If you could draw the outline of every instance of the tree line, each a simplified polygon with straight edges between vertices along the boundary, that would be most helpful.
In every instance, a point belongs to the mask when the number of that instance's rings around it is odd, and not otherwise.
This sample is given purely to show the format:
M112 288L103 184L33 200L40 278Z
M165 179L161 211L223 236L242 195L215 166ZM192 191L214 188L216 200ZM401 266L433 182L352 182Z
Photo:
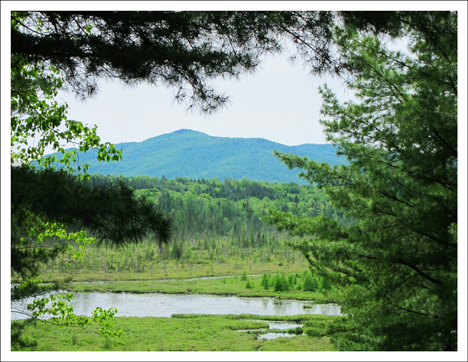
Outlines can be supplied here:
M300 176L325 191L336 214L341 209L353 223L347 224L329 214L307 215L311 203L301 207L301 194L260 199L261 189L248 191L243 197L234 188L197 184L207 194L189 191L195 198L222 196L229 202L212 208L214 213L235 213L242 199L255 213L267 203L283 202L284 209L272 208L268 219L278 230L286 230L296 237L289 245L302 253L314 271L341 287L337 297L347 317L326 328L340 350L457 350L458 322L458 239L457 174L458 170L457 115L458 15L456 11L424 11L334 12L327 11L221 12L113 12L15 11L11 13L11 134L12 216L11 259L12 273L21 273L21 286L14 289L12 299L40 295L48 290L38 278L38 267L65 251L71 243L94 243L85 230L92 230L100 241L117 247L141 243L146 234L158 235L161 243L170 240L169 223L153 200L134 197L135 191L121 182L97 187L87 184L89 164L78 165L78 175L72 175L78 152L96 148L99 161L122 160L122 151L98 138L97 129L67 118L67 106L56 101L57 90L66 85L82 99L97 93L97 79L111 75L129 84L163 84L176 88L175 100L207 115L228 105L228 97L215 91L209 82L219 77L238 77L257 69L265 53L282 53L285 38L295 43L295 58L301 59L313 75L332 74L339 76L356 95L356 101L341 104L330 87L320 87L323 98L321 122L328 138L348 160L348 165L333 166L290 155L276 154L288 167L304 169ZM168 211L178 190L158 190L156 194ZM64 170L54 168L55 157L43 155L48 146L64 155L60 160ZM387 40L404 39L409 42L406 51L390 50ZM61 248L49 247L48 240L61 239ZM229 232L219 220L216 232ZM67 142L75 143L76 150L64 150ZM188 212L195 219L196 201ZM28 138L38 136L38 142L30 146ZM34 171L34 161L38 161L44 169Z
M300 217L313 217L321 215L339 222L345 225L350 225L356 221L346 217L344 209L335 209L323 191L311 185L301 185L294 183L274 183L255 181L244 179L240 180L226 179L222 182L217 179L205 180L206 179L194 180L180 177L172 179L144 176L131 177L107 175L91 175L90 182L95 185L106 185L117 180L134 189L136 196L143 196L157 204L162 212L173 220L173 226L176 240L184 237L192 237L196 234L204 236L221 237L228 236L253 238L258 234L277 235L277 231L267 223L261 221L261 217L267 214L269 209L273 209L291 213Z

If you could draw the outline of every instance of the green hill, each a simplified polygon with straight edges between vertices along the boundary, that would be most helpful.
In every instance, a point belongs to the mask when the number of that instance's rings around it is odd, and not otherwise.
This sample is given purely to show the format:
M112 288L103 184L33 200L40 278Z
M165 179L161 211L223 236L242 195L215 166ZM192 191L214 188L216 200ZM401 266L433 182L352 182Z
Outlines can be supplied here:
M96 152L79 153L80 164L87 163L91 164L90 173L109 174L131 176L144 175L170 178L183 177L194 179L206 179L217 178L221 180L227 177L234 179L246 178L251 180L276 182L299 182L297 170L290 171L284 164L273 155L274 150L308 157L310 159L331 164L345 163L345 158L336 156L336 152L332 145L326 144L306 144L298 146L288 146L259 138L239 138L213 137L203 133L190 130L182 129L175 132L154 137L141 142L133 142L116 144L116 149L123 149L123 160L119 162L97 162L96 157Z

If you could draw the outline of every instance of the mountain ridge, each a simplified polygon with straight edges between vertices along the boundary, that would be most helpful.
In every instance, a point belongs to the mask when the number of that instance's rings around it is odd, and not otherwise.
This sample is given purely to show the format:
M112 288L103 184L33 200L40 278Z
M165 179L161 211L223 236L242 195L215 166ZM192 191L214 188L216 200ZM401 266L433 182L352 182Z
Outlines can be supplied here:
M297 177L299 170L288 170L286 165L273 155L274 150L306 157L319 162L327 162L331 164L342 164L347 162L343 156L336 156L336 151L331 144L305 144L294 146L285 145L261 138L238 138L210 136L204 133L187 129L181 129L176 131L149 138L141 142L128 142L115 144L116 149L123 149L122 162L98 162L93 152L78 152L80 163L87 163L91 165L89 173L123 175L127 177L138 176L162 177L163 175L167 178L184 177L195 179L206 179L217 178L221 180L225 178L240 179L245 178L257 181L306 183Z

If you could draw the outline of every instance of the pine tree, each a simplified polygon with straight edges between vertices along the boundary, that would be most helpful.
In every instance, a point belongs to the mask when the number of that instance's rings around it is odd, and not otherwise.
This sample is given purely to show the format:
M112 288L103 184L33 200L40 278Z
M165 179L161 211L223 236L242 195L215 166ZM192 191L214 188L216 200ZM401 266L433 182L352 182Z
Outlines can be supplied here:
M245 267L244 266L243 272L240 279L242 281L246 281L247 279L247 272Z
M332 289L332 285L330 280L326 277L323 277L320 284L320 289L321 291L326 290L328 291Z
M258 68L262 54L282 52L283 47L279 37L288 38L296 44L298 53L315 74L331 73L340 75L353 70L333 51L332 30L336 22L343 21L358 29L371 29L393 35L401 31L401 13L383 12L378 15L363 12L291 11L273 12L251 11L106 11L33 11L29 12L12 12L11 47L12 54L21 56L29 62L41 63L59 69L72 90L83 99L97 91L96 78L110 76L131 84L143 82L173 86L177 89L176 101L188 104L189 108L209 113L227 104L228 97L215 91L208 81L214 78L237 78Z
M384 43L371 32L358 32L351 28L337 28L335 35L341 54L356 71L355 79L348 84L360 101L341 105L331 90L326 87L321 88L324 100L322 113L326 118L322 120L329 141L337 144L339 154L348 156L349 165L332 167L292 155L277 155L291 168L303 168L301 176L323 188L335 207L344 210L357 223L346 227L327 217L319 216L313 219L304 219L278 212L272 213L270 220L300 236L313 236L291 245L303 252L313 270L342 288L339 297L342 310L349 317L328 330L341 350L457 350L457 101L457 15L453 12L415 12L396 15L406 19L402 31L410 37L410 55L387 49Z
M305 291L309 291L313 292L317 290L316 283L314 283L314 278L309 274L308 273L306 277L305 277L302 290Z
M269 288L269 281L268 277L266 273L264 273L261 280L261 286L266 290L270 289Z
M274 280L274 291L277 292L281 291L281 293L284 289L283 281L280 275L276 275L275 279Z

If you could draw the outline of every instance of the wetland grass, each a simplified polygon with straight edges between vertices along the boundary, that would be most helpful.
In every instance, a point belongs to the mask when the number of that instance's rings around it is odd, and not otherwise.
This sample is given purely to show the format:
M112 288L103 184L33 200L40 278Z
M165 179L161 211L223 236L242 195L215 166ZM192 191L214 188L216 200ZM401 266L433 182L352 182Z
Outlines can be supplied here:
M109 283L89 284L73 284L69 285L68 290L76 292L105 292L118 293L122 292L133 293L154 293L177 294L197 294L218 295L248 297L267 297L287 299L306 300L313 300L317 303L324 303L329 302L326 293L304 291L293 288L287 291L275 291L274 285L266 289L261 285L262 276L248 276L251 286L250 288L246 288L246 282L239 277L227 277L216 279L170 280L170 282L159 280L125 281L121 281Z
M289 331L270 329L268 321L293 322L303 324L309 318L321 318L313 315L285 316L262 316L246 314L242 315L175 315L170 318L160 317L116 317L111 321L116 329L122 328L124 333L121 338L108 338L100 336L97 326L59 328L47 323L28 323L24 321L14 321L12 330L21 326L23 342L17 344L18 350L55 351L312 351L330 351L337 350L328 338L316 339L300 333L293 337L282 337L275 339L258 339L259 334L274 332L285 333ZM183 267L175 262L167 261L162 268L142 268L143 272L124 271L126 272L107 271L106 276L109 283L78 284L87 281L104 281L104 273L88 270L72 274L60 273L53 269L41 275L45 283L71 276L76 284L68 284L68 290L76 292L199 294L247 297L266 297L314 301L318 303L326 302L326 293L305 291L301 290L305 273L308 269L305 265L282 263L258 263L254 265L239 262L228 264L195 265L189 268ZM281 273L286 279L295 280L286 291L279 291L272 285L265 287L262 281L263 274L267 274L270 280ZM220 277L215 279L198 279L213 276ZM334 316L320 316L326 319ZM292 274L298 276L297 280Z
M113 270L107 270L106 277L108 281L127 281L144 280L167 279L185 279L202 277L225 276L241 276L245 268L249 275L280 272L288 274L291 273L302 273L308 270L308 264L304 262L288 263L283 263L279 266L277 262L259 263L253 264L246 261L233 262L232 264L226 263L215 263L207 266L206 264L183 265L173 260L168 260L163 263L158 263L159 267L147 263L140 272L136 272L132 269L119 271ZM42 282L51 282L62 279L64 277L71 277L74 282L80 282L105 281L105 273L103 270L97 271L90 269L81 269L72 273L60 271L56 268L44 269L41 275Z
M205 351L331 351L336 350L328 338L317 339L304 335L298 335L294 337L281 337L273 340L259 339L256 333L241 332L241 330L268 329L268 320L301 321L312 321L316 319L334 319L330 316L300 316L280 317L249 315L236 316L230 315L219 316L209 315L175 315L170 318L158 317L114 317L113 322L115 328L122 328L124 332L121 338L108 338L100 336L96 325L89 325L77 328L59 328L48 323L28 323L24 321L15 321L14 325L23 327L23 338L36 342L22 350L51 351Z

